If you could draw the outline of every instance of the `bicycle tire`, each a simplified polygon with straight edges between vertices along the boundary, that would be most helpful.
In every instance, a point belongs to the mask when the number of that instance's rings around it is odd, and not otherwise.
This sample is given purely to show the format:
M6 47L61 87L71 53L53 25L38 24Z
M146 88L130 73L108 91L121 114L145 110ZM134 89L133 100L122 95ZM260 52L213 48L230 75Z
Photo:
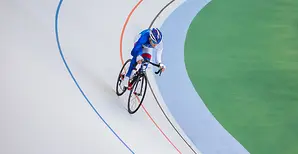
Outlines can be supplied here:
M147 77L144 73L143 75L138 75L136 82L134 82L128 98L128 112L131 114L135 114L133 113L137 112L144 100L146 93L148 81ZM145 79L140 81L142 81L141 86L143 87L141 87L141 91L144 90L144 92L143 96L141 100L139 98L138 101L139 103L136 109L134 110L130 108L131 103L131 99L130 99L132 94L133 94L135 88L138 88L136 87L140 84L138 84L141 78ZM142 85L145 84L144 87ZM137 95L136 97L138 98Z
M123 65L118 75L118 78L116 84L116 94L119 96L123 95L124 93L127 89L123 87L125 89L121 92L119 92L118 87L119 89L119 84L121 83L121 79L120 79L122 71L123 71L125 67L131 60L132 59L128 59ZM119 82L120 80L120 83Z

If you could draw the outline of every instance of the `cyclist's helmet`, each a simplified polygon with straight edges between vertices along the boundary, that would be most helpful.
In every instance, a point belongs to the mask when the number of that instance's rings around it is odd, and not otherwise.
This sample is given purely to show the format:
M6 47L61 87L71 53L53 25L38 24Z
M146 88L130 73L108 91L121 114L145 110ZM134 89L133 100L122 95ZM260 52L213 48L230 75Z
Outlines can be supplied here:
M150 32L150 37L151 39L154 44L159 44L162 39L162 35L161 31L157 28L152 28Z

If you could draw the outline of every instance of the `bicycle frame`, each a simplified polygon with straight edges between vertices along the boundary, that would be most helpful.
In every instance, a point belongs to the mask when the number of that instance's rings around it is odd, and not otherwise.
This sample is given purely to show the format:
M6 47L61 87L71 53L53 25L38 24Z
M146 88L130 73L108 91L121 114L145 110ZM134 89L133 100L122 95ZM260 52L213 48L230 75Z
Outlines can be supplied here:
M150 61L143 61L140 67L136 73L135 74L133 78L131 83L133 84L138 77L139 76L141 77L142 75L146 75L145 73L147 68L145 69L143 68L147 66L144 66L144 65L149 63L150 64L157 67L160 67L160 65L152 62ZM143 82L144 82L142 79L141 89L140 93L142 93L143 87ZM161 69L160 69L154 73L157 74L159 73L161 76ZM137 83L138 85L138 82Z
M128 101L128 112L131 114L133 114L138 110L142 103L145 97L147 89L148 80L146 72L147 68L144 67L148 67L144 65L146 64L150 64L157 67L160 67L160 65L149 61L143 61L141 65L138 69L134 74L132 78L131 85L132 83L132 88L129 94ZM120 89L120 91L119 92L119 87L122 79L120 78L123 73L124 68L125 70L125 66L129 66L129 61L130 63L131 59L128 59L124 64L122 67L120 72L119 73L116 85L116 93L119 97L120 96L128 89L126 88ZM130 100L132 95L136 95L136 97L140 97L138 101L140 101L136 109L132 109L130 104L131 104ZM162 72L161 70L163 69L159 69L159 70L154 73L157 74ZM142 85L138 88L137 88L140 83ZM137 65L133 66L136 67L136 66ZM120 80L120 84L119 82Z
M159 67L160 67L160 64L157 64L147 60L146 60L142 62L140 69L143 69L141 68L145 65L144 64L148 63L154 66ZM162 72L160 71L163 69L160 68L159 70L154 73L157 74L159 73L161 75Z

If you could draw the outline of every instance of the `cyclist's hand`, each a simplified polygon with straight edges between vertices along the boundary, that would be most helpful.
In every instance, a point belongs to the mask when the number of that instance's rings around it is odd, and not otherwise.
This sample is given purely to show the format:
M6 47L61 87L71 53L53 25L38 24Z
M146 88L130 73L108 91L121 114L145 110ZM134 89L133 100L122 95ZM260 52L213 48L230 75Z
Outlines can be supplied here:
M163 73L165 71L166 67L165 65L161 63L160 65L160 69L162 70Z
M143 57L141 56L137 56L136 60L138 64L141 64L143 60Z

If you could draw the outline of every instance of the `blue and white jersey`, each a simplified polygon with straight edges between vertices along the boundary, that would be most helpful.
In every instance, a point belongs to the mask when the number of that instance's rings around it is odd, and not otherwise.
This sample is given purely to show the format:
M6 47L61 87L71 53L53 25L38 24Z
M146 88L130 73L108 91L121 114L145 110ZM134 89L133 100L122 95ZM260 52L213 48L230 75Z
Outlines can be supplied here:
M157 63L161 63L161 57L163 49L163 44L162 40L157 46L156 44L155 48L152 47L149 41L149 35L150 29L146 29L139 33L135 40L135 44L134 47L131 52L131 55L135 57L136 56L138 56L144 53L149 53L151 56L153 49L156 53L156 59Z

